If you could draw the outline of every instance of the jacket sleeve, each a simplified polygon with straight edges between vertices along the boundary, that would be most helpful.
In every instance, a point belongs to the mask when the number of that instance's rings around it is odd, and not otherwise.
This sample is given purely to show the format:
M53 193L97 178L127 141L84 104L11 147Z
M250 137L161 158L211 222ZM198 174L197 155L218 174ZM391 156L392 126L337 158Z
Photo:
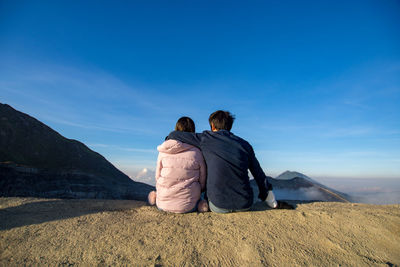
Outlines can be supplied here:
M156 172L155 176L156 182L159 178L161 173L162 165L162 161L161 152L160 154L159 152L157 161Z
M206 165L204 159L202 155L199 156L201 157L200 164L200 177L199 182L201 186L201 191L204 192L206 187L207 170Z
M267 196L267 191L270 187L266 178L266 176L259 163L256 157L255 156L253 148L249 144L249 167L250 171L254 178L257 184L259 189L259 193L258 198L264 202Z
M177 140L181 142L189 144L194 146L200 148L202 135L201 133L196 134L196 133L187 132L177 131L173 131L168 135L166 139L168 140L170 139Z

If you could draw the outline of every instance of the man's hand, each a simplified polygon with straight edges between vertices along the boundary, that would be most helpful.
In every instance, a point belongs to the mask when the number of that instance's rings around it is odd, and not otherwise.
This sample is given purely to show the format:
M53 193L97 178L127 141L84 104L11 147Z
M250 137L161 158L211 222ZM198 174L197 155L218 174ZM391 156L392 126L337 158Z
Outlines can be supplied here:
M261 201L265 201L267 197L267 191L262 191L264 192L260 192L258 195L258 197Z

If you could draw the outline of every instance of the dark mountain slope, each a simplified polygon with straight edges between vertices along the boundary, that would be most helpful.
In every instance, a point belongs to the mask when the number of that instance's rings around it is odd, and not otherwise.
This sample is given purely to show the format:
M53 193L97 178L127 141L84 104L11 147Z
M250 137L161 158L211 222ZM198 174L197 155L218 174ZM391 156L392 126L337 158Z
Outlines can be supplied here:
M91 150L86 146L78 141L65 138L49 127L32 117L16 110L5 104L0 104L0 195L5 196L29 196L52 197L81 198L109 198L144 199L147 194L153 187L140 183L135 182L116 168L101 155Z

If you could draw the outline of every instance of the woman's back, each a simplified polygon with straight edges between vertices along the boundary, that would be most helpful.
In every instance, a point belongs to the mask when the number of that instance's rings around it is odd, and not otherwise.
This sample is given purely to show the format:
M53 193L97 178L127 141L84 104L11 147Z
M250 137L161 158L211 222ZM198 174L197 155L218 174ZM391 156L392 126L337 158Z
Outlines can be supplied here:
M205 186L206 174L206 169L203 157L201 151L196 147L174 140L169 140L158 146L159 155L157 160L156 179L157 198L156 201L157 207L163 210L172 212L181 213L187 212L193 210L200 198L200 195Z

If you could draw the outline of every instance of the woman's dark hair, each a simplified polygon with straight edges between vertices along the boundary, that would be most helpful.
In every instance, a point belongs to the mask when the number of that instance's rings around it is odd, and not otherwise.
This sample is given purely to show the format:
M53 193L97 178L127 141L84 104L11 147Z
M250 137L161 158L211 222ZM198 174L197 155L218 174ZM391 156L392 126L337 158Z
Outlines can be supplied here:
M181 117L177 122L175 128L176 131L191 132L195 132L195 125L192 119L188 117Z
M232 115L229 111L225 111L220 110L216 111L210 115L209 120L210 127L214 126L216 130L225 130L230 131L232 127L233 123L235 119L234 115Z

